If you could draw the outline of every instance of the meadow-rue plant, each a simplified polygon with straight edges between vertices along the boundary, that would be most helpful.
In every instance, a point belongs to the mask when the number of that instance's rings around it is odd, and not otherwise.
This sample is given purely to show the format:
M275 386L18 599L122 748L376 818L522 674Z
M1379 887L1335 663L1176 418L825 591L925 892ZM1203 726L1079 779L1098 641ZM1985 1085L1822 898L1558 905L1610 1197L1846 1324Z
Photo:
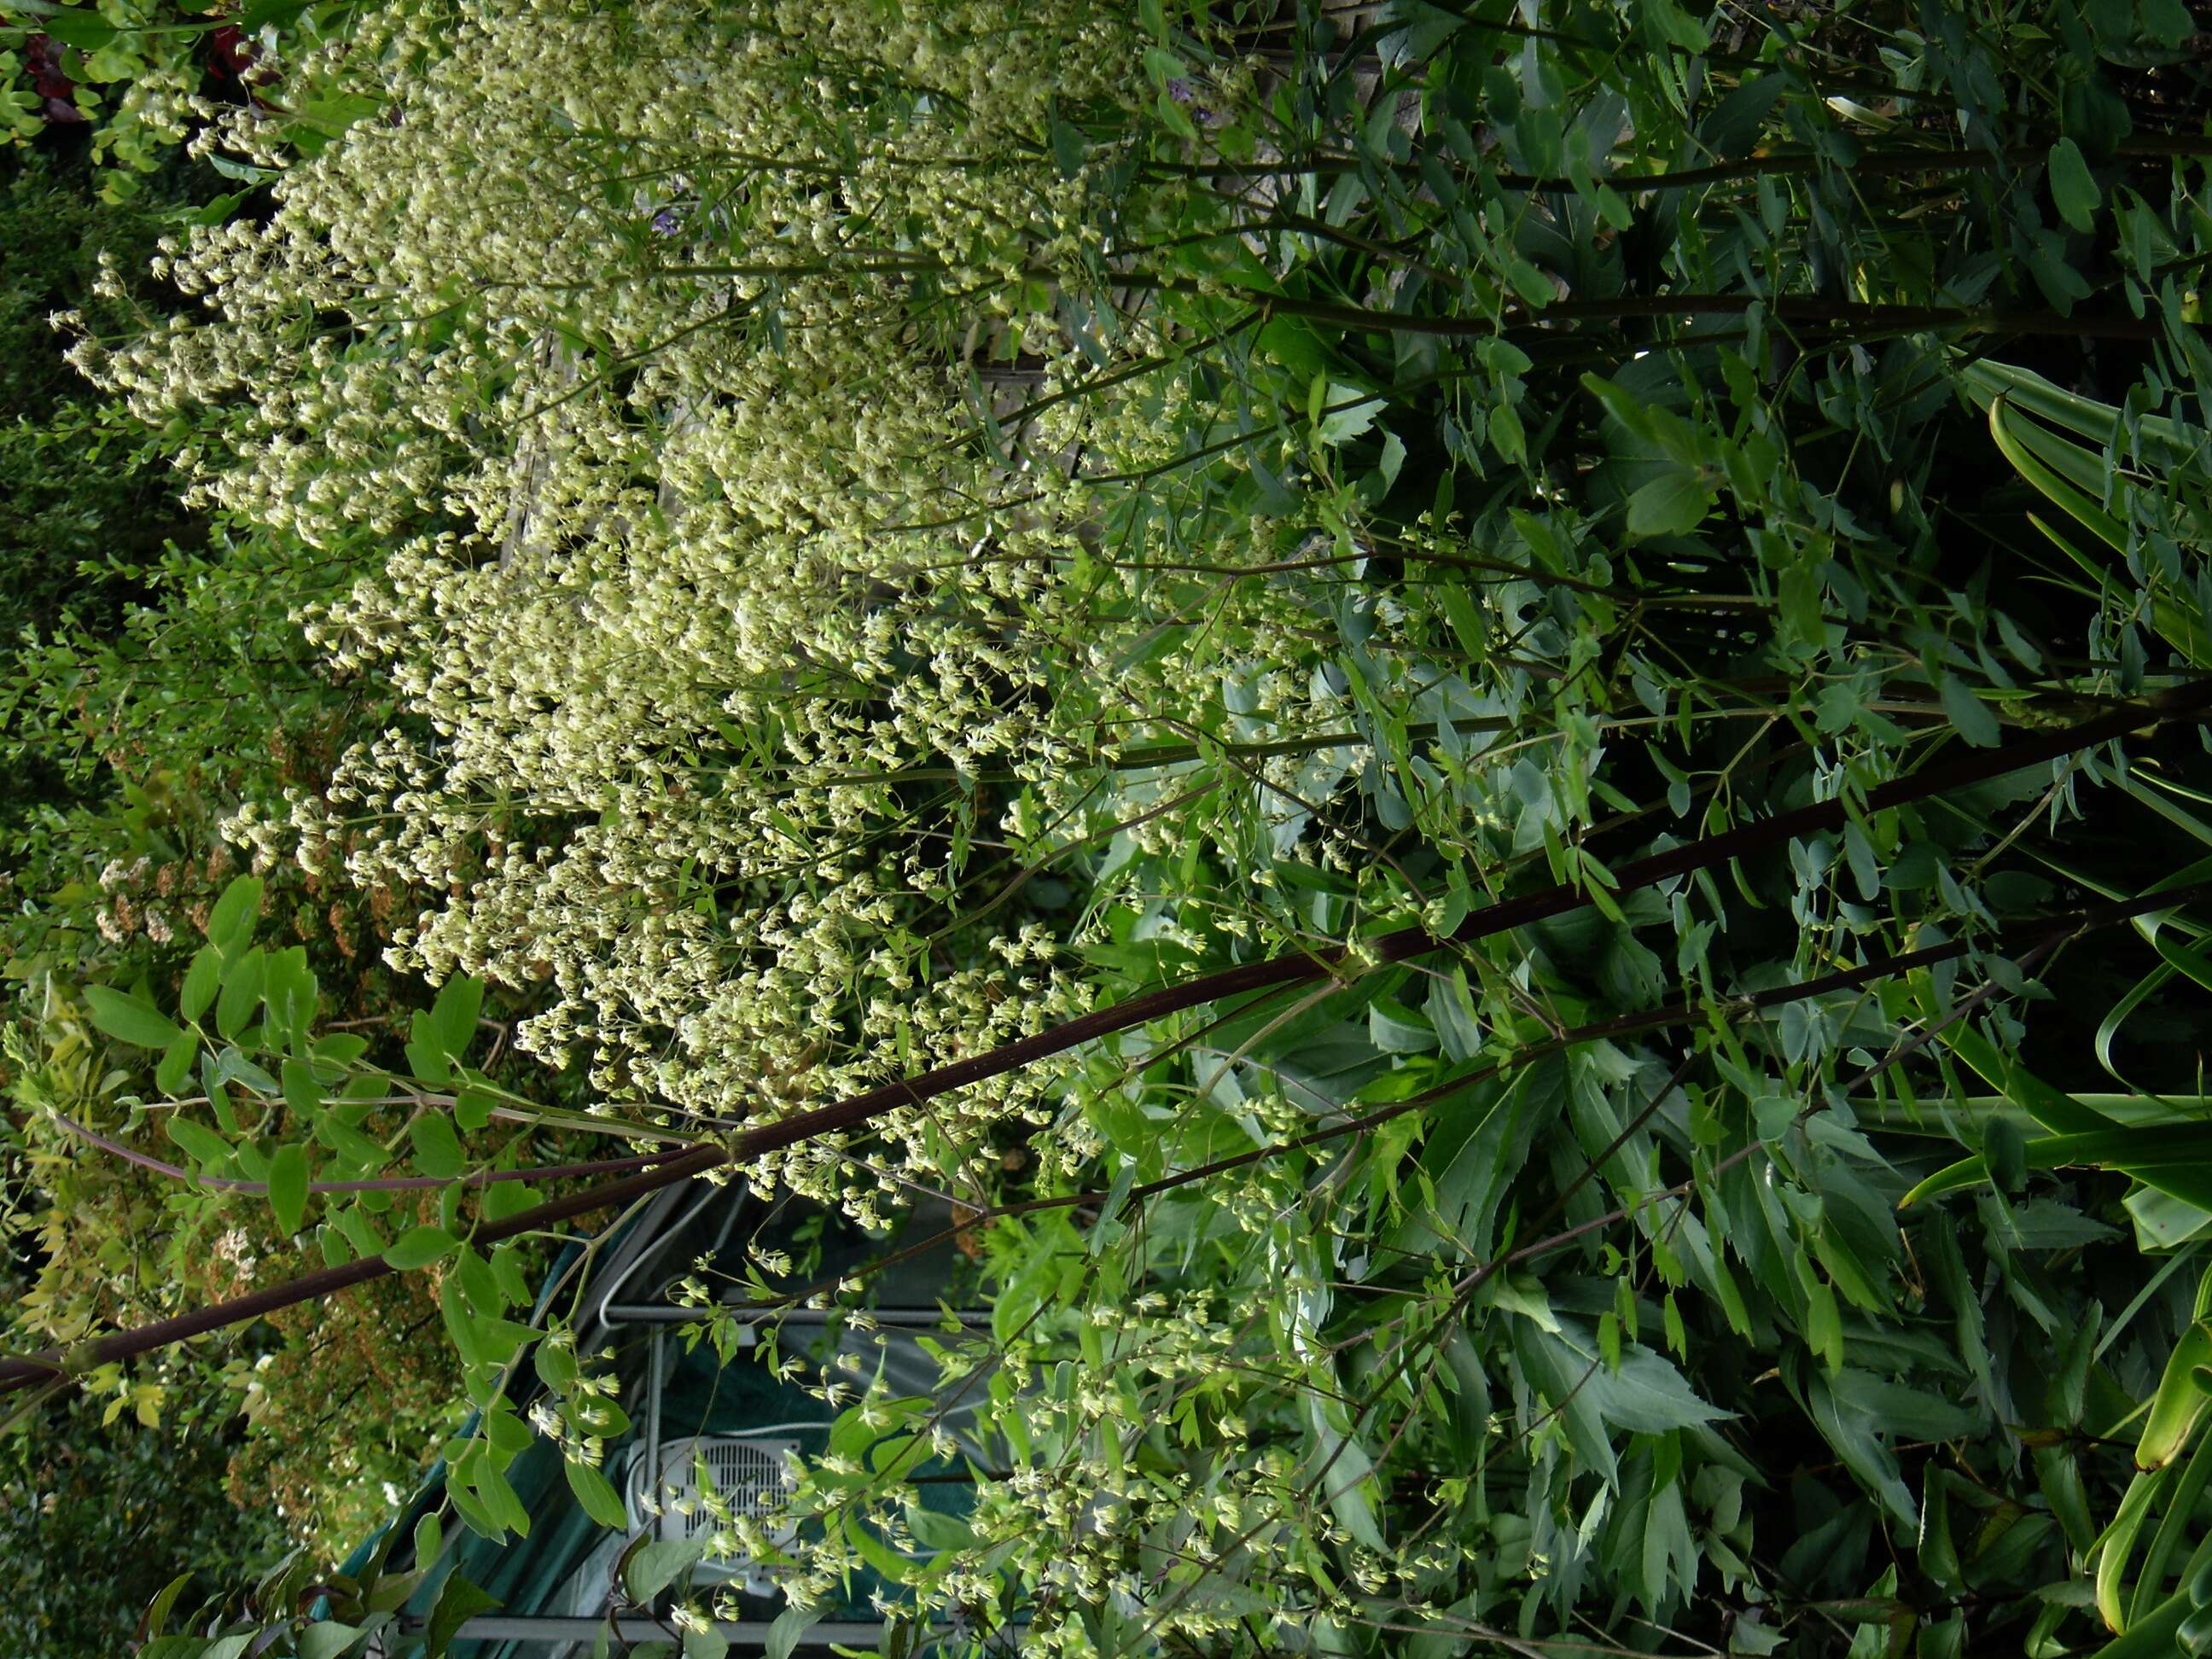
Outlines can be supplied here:
M1996 1628L2038 1656L2086 1643L2084 1565L2134 1547L2089 1522L2136 1474L2104 1459L2203 1298L2100 1276L2212 1225L2191 1115L2042 1081L2026 1014L2078 942L2135 925L2164 975L2076 1046L2113 1071L2112 1033L2175 975L2201 983L2201 744L2212 589L2198 567L2206 360L2184 282L2203 258L2203 146L2167 116L2187 55L2172 7L2033 26L2006 6L1784 24L1677 5L1214 7L435 0L364 10L346 40L293 66L362 101L342 137L304 156L267 149L237 116L207 141L282 167L265 212L180 233L157 268L203 311L78 349L79 365L152 426L183 422L199 498L320 554L375 544L368 573L298 611L331 678L388 689L396 714L316 781L228 819L256 864L398 896L391 966L440 985L398 1076L307 1048L258 1090L312 1118L358 1084L408 1100L420 1180L458 1189L471 1132L498 1100L461 1061L483 983L526 1003L514 1042L588 1083L582 1128L691 1139L647 1171L532 1207L475 1194L392 1239L297 1170L246 1176L347 1275L431 1267L486 1431L448 1451L458 1512L495 1537L521 1507L502 1471L533 1433L560 1443L580 1503L621 1509L597 1468L629 1424L611 1371L522 1322L510 1237L693 1174L802 1195L878 1236L920 1195L949 1203L991 1298L990 1329L945 1332L933 1394L900 1392L872 1368L871 1269L792 1289L769 1250L733 1310L699 1263L677 1299L726 1358L755 1319L805 1306L853 1346L768 1363L837 1414L774 1530L704 1498L716 1552L774 1565L791 1608L824 1613L862 1571L945 1642L1089 1654L1656 1642L1679 1626L1713 1650L1960 1650ZM2139 1486L2178 1516L2109 1632L2194 1616L2185 1492ZM183 1017L103 1001L114 1036L198 1065L207 1000ZM249 996L210 926L221 994L309 1042L298 997ZM955 1527L922 1503L923 1463L961 1463L975 1503ZM2027 1193L2079 1166L2124 1170L2125 1195ZM382 1167L342 1120L317 1167ZM506 1401L529 1342L544 1391L525 1423ZM207 1129L198 1175L228 1170L252 1138ZM2146 861L2117 877L2100 840L2122 823ZM2020 508L2033 487L2095 546Z

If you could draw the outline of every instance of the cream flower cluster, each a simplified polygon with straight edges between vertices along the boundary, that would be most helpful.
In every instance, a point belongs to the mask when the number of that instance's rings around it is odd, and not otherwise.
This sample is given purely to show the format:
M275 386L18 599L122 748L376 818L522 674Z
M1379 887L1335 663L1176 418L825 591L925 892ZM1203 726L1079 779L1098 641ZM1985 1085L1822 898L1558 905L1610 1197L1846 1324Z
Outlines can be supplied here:
M1034 851L1091 830L1069 778L1082 749L1055 697L1060 646L1083 634L1058 583L1084 510L1063 473L1018 476L969 452L962 349L1026 311L1037 279L1091 257L1086 173L1065 175L1048 143L1052 109L1123 99L1133 72L1128 21L1106 7L975 0L927 8L650 3L606 11L483 0L392 9L348 47L343 69L384 108L282 179L274 216L198 231L165 248L161 270L210 313L80 361L150 419L213 410L227 425L197 459L204 496L319 549L390 542L379 574L309 623L336 671L388 680L411 718L345 758L325 795L240 814L243 838L423 901L394 957L399 966L547 988L522 1041L550 1058L582 1055L610 1103L734 1124L993 1046L1080 1011L1086 1000L1051 934L1018 915L998 933L961 927L966 849L1007 833L977 781L1022 780ZM887 1128L915 1161L971 1146L1042 1085L983 1087ZM896 1191L897 1154L872 1173L817 1147L761 1169L875 1219ZM1018 496L1023 512L975 516L975 505Z

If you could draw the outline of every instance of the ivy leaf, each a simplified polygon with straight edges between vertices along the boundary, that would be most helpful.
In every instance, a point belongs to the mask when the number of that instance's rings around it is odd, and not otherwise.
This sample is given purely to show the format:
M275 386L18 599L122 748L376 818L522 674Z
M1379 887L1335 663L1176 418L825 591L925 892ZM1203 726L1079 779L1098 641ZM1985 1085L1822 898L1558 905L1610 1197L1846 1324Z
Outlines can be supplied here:
M134 1046L167 1050L183 1035L182 1030L161 1013L149 1003L106 987L87 986L84 994L93 1024L104 1033Z

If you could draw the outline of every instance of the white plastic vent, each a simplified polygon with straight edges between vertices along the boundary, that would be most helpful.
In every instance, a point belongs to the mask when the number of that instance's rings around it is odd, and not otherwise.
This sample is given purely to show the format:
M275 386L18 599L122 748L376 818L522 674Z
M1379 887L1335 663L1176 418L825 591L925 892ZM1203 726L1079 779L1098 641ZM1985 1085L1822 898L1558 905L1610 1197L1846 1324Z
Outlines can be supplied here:
M633 1509L642 1524L654 1525L662 1540L685 1541L712 1533L720 1523L708 1508L699 1475L702 1463L713 1492L732 1517L749 1517L763 1523L778 1545L796 1534L796 1528L777 1526L794 1484L787 1455L797 1451L796 1439L759 1437L691 1437L667 1441L661 1445L659 1479L651 1496L659 1512L656 1522L641 1513L642 1459L632 1480ZM775 1567L740 1559L702 1563L700 1573L741 1580L747 1593L763 1595L775 1593Z

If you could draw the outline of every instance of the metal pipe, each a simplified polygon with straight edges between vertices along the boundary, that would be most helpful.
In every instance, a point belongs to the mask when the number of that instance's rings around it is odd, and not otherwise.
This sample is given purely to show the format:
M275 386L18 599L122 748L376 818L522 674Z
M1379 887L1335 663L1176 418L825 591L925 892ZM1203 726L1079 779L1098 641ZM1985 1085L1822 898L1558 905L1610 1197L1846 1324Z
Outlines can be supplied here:
M667 1246L693 1220L715 1200L726 1195L725 1188L710 1186L682 1218L672 1224L663 1224L665 1207L677 1201L682 1188L670 1188L665 1194L665 1205L657 1205L640 1229L641 1249L617 1273L599 1297L596 1316L601 1326L615 1323L619 1316L609 1307L614 1296L643 1265Z
M663 1500L663 1473L661 1468L662 1396L665 1385L663 1332L656 1324L649 1337L649 1395L644 1480L641 1487L643 1508L655 1512ZM657 1529L657 1522L646 1514L634 1517L642 1529Z

